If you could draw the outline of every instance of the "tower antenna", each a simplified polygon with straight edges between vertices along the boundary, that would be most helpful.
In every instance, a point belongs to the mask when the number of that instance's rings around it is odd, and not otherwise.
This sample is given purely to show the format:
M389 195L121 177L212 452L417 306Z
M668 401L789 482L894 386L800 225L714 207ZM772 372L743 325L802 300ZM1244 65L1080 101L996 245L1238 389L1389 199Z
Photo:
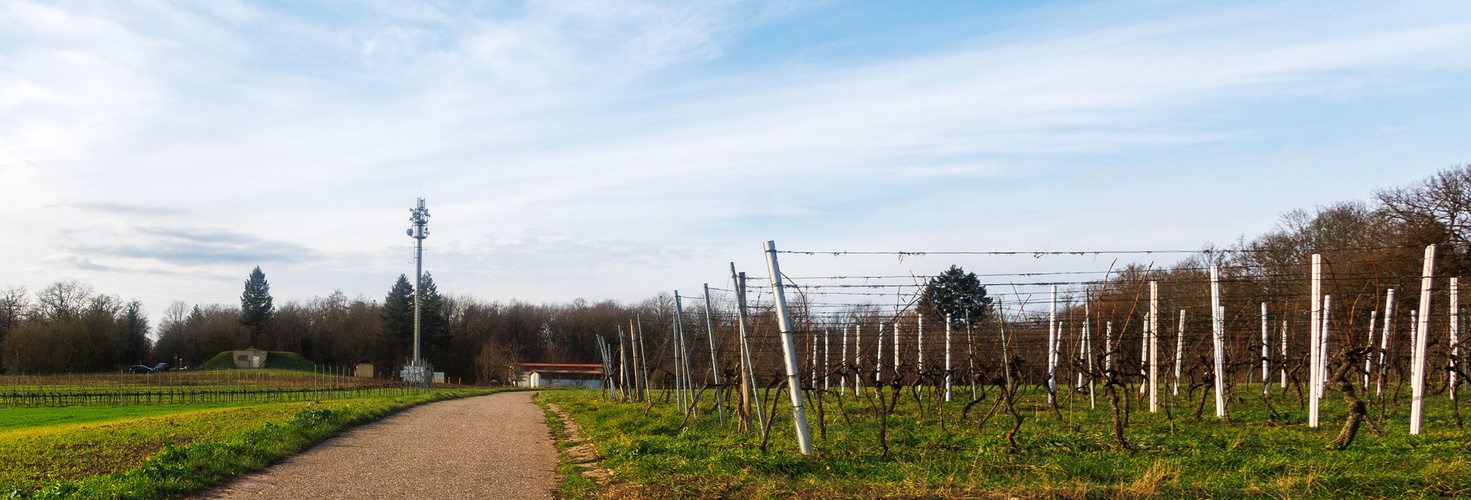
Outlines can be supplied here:
M412 364L416 376L424 377L423 361L421 355L421 311L423 276L422 264L423 240L428 236L427 223L430 215L426 207L424 198L420 197L417 201L417 206L410 209L412 226L406 233L415 240L415 252L416 278L414 288L414 341Z

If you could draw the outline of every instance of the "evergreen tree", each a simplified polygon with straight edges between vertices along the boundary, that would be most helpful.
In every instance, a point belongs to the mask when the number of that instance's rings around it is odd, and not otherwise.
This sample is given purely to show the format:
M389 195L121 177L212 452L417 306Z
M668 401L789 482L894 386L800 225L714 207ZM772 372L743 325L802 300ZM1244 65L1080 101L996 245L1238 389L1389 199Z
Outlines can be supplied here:
M249 347L255 348L260 339L261 334L273 315L274 310L268 284L264 275L259 266L256 266L246 281L244 292L241 297L241 304L240 323L249 328Z
M142 310L142 303L134 299L126 305L119 325L123 338L123 346L122 359L123 363L142 364L148 356L151 344L147 335L149 328L148 321Z
M947 313L954 322L964 321L968 317L972 324L979 324L984 320L992 302L985 288L974 273L965 272L962 268L952 265L949 269L929 280L924 289L920 301L921 311L943 318Z
M441 359L440 354L451 345L451 337L446 304L444 299L439 293L430 273L425 272L423 276L423 293L421 297L421 351L426 358Z
M379 340L383 361L398 363L407 359L412 353L412 346L414 322L413 286L406 276L401 274L386 297L381 309L382 321L382 330L379 336Z

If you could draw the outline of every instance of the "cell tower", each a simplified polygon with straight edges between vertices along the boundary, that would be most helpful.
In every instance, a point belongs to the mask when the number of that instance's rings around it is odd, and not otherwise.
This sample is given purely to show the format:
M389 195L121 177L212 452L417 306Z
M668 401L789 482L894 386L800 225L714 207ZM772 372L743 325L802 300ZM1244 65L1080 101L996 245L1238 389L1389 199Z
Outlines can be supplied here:
M416 278L414 288L414 340L412 366L417 367L422 371L423 363L420 350L421 338L421 303L423 278L422 263L423 241L428 235L427 222L430 215L427 209L423 198L418 198L416 207L410 209L411 215L410 220L413 226L406 231L409 236L415 239L415 252Z

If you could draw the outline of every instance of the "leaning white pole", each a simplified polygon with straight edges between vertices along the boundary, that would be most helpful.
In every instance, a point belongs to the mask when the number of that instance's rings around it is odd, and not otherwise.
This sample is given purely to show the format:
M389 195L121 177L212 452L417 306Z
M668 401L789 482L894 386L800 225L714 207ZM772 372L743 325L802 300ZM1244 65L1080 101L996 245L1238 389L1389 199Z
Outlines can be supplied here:
M1145 315L1141 340L1140 370L1141 379L1147 379L1148 375L1149 347L1149 340L1152 334L1149 330L1151 323L1151 319L1150 314L1146 311ZM1138 388L1140 395L1146 394L1147 388L1143 381Z
M1319 427L1319 400L1316 396L1318 384L1318 368L1321 354L1319 348L1320 330L1322 325L1321 262L1321 254L1313 254L1311 264L1311 282L1309 338L1310 361L1309 366L1309 427Z
M1052 285L1051 290L1049 311L1048 354L1047 360L1048 366L1048 402L1052 403L1054 398L1056 387L1055 379L1057 323L1056 308L1057 302L1057 285Z
M1214 344L1214 377L1216 412L1217 418L1225 418L1224 379L1223 361L1224 353L1224 325L1223 310L1220 305L1219 271L1217 265L1212 265L1210 269L1213 336Z
M827 391L830 387L830 375L831 371L830 358L830 333L829 329L824 329L823 334L823 360L822 364L823 376L823 389Z
M1158 300L1158 281L1150 281L1150 298L1148 375L1149 386L1150 413L1157 412L1158 408L1158 362L1159 358L1158 333L1159 317Z
M809 454L813 451L809 438L798 371L797 353L793 344L792 330L789 313L785 304L781 274L779 268L774 241L767 241L764 246L771 285L784 354L784 360L793 415L799 448L802 454Z
M1423 407L1426 356L1433 276L1433 268L1435 256L1435 245L1430 245L1425 249L1422 277L1421 291L1412 368L1412 399L1410 425L1410 435L1420 435Z
M1268 359L1269 361L1269 335L1268 306L1266 302L1261 302L1261 357L1263 393L1270 394L1270 373Z
M1095 381L1092 375L1095 369L1094 352L1091 337L1089 317L1090 313L1089 302L1085 301L1085 311L1083 323L1083 340L1085 347L1085 359L1090 373L1088 382L1089 388L1090 408L1096 408Z

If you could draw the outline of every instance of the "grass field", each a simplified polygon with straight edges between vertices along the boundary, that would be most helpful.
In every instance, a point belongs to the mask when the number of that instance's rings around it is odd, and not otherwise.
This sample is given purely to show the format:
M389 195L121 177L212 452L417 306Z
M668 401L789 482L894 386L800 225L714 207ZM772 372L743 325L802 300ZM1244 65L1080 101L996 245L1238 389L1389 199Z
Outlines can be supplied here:
M982 425L996 393L961 420L962 401L920 413L912 397L906 395L889 421L888 456L879 444L879 419L862 398L827 396L821 416L809 400L808 416L816 452L808 457L796 452L789 406L779 405L769 450L762 452L760 434L737 431L734 423L721 427L709 400L703 404L706 412L681 427L685 416L672 404L620 403L604 400L594 391L549 391L541 396L564 407L580 423L622 481L600 489L569 488L573 496L619 498L1133 498L1157 496L1204 498L1462 498L1471 496L1471 433L1458 428L1444 396L1428 400L1424 435L1407 435L1408 402L1388 405L1377 437L1366 426L1352 446L1340 452L1326 447L1340 429L1348 407L1332 392L1323 400L1322 427L1308 428L1295 396L1275 395L1276 414L1257 398L1247 397L1230 405L1230 421L1214 419L1209 402L1200 422L1182 394L1171 414L1143 412L1137 400L1125 434L1132 450L1116 446L1107 402L1100 396L1097 408L1090 410L1087 395L1065 398L1060 413L1051 412L1043 392L1033 389L1017 403L1025 419L1016 437L1021 450L1012 453L1004 436L1014 419L1001 409Z
M491 393L494 389L430 391L402 396L256 404L93 407L0 409L0 497L16 498L160 498L203 488L294 454L349 427L370 422L407 407L429 401Z

